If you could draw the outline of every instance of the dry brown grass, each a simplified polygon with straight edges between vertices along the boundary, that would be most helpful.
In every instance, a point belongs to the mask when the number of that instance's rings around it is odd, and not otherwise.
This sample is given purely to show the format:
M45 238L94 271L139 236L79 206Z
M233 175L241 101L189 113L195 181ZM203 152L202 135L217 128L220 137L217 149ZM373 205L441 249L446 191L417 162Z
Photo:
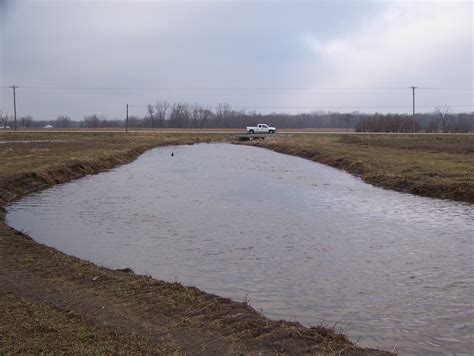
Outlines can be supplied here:
M180 348L170 340L159 345L139 336L117 334L112 329L105 327L96 327L79 316L73 313L67 312L43 303L35 303L0 289L0 314L2 318L0 325L0 354L39 354L43 353L54 354L122 354L139 353L144 354L167 353L181 354Z
M363 134L299 134L284 138L260 140L250 143L255 145L268 148L279 152L298 156L340 168L361 177L367 182L386 188L436 198L450 199L474 203L474 135L385 135Z
M149 277L103 268L64 254L54 249L38 244L26 236L7 227L3 222L4 215L0 213L0 307L0 353L7 353L106 353L178 353L214 355L246 353L252 355L263 354L386 354L382 352L358 348L343 335L324 327L306 328L297 323L269 320L245 303L236 302L175 283L162 282ZM96 173L130 161L146 149L162 145L181 144L222 140L226 135L206 134L138 132L127 135L116 132L51 132L1 133L0 140L47 140L47 142L1 144L0 191L1 206L34 190L41 189L89 174Z

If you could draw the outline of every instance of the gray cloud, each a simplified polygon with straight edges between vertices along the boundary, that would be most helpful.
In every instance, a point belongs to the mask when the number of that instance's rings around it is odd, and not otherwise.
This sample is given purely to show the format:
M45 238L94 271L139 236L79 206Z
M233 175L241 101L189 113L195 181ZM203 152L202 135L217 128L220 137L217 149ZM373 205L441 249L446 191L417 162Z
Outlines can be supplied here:
M379 3L371 1L257 2L217 1L213 2L101 1L2 1L1 6L1 85L72 87L136 87L194 88L349 87L431 86L472 87L472 26L472 5L469 1L450 4L442 2L416 3L397 1ZM152 91L134 90L96 91L18 89L19 115L30 114L37 118L54 118L60 114L68 114L77 119L92 113L106 114L110 117L123 117L125 104L147 104L159 99L214 105L223 101L235 106L349 106L410 105L410 91L359 91L351 92L319 91L189 91L178 90ZM472 104L472 92L440 92L420 93L420 101L427 104ZM11 91L2 89L0 109L11 114Z

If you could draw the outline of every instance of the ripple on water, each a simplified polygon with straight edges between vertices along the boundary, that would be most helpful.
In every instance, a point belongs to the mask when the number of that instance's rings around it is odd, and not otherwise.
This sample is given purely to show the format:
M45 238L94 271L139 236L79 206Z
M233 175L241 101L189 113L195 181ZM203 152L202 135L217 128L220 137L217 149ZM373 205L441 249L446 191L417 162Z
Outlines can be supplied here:
M373 187L344 172L299 158L278 154L264 149L220 144L156 148L147 152L134 162L105 173L88 177L28 196L8 207L7 223L32 235L36 240L82 258L114 268L129 267L139 273L147 273L164 280L175 280L242 301L247 295L252 305L270 317L297 320L309 325L319 324L338 325L363 345L391 349L396 345L402 353L468 353L472 351L474 276L473 263L474 207L467 204L419 197Z

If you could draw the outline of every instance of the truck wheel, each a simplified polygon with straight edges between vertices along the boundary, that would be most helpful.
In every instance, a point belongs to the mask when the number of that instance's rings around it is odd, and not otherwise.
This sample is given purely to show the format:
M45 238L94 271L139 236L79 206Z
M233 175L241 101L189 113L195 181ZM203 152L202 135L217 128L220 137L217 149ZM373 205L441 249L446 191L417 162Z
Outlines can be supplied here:
M251 134L254 134L254 130L249 130L250 135Z
M275 132L273 130L269 130L269 134L273 134Z

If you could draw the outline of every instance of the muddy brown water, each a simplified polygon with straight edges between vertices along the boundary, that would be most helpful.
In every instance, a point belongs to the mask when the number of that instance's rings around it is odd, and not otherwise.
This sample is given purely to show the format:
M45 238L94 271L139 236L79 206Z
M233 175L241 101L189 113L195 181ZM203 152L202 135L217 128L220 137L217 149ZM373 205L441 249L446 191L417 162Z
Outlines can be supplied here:
M192 146L163 147L148 151L131 164L30 195L8 207L7 224L26 232L36 240L70 254L112 268L131 267L135 272L166 280L176 280L219 295L241 300L247 298L253 306L269 317L295 320L307 325L323 323L340 328L363 346L392 350L395 346L403 354L415 353L468 354L473 350L474 318L474 206L464 203L419 197L374 187L342 171L306 160L259 148L226 144L201 144Z

